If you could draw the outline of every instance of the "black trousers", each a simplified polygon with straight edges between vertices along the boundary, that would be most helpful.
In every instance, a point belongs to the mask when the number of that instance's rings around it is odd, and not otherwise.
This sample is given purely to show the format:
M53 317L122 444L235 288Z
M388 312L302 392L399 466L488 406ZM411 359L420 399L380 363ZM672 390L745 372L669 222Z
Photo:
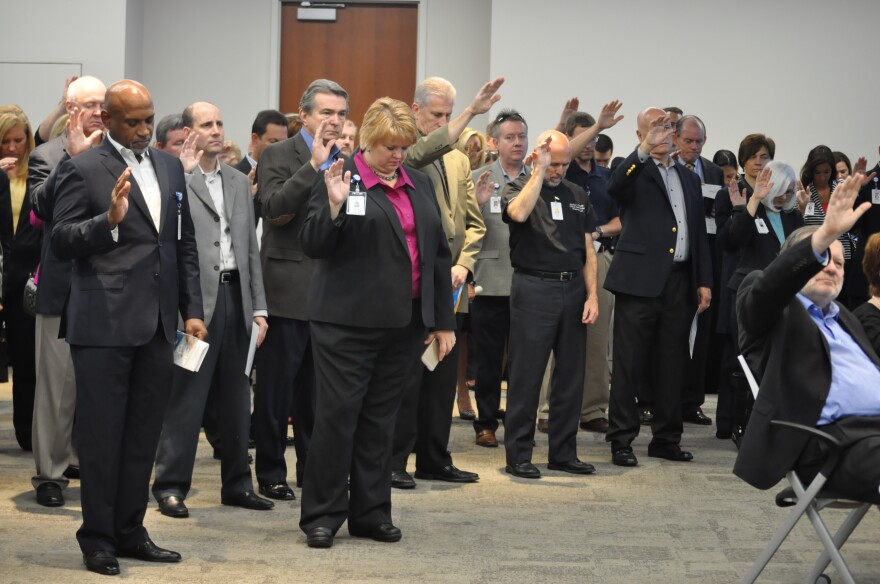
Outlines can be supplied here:
M77 532L77 538L83 553L102 550L111 552L138 545L149 539L143 523L149 495L149 483L165 410L172 383L173 345L166 340L161 328L157 326L157 332L147 345L132 347L92 347L72 345L71 352L77 385L76 406L77 422L74 427L74 437L79 455L83 524Z
M531 461L536 419L542 381L552 349L556 359L556 366L551 380L550 415L553 421L549 431L549 462L565 463L576 459L576 439L582 402L585 371L586 326L581 322L586 294L584 281L580 276L568 282L550 281L516 272L512 280L510 306L509 380L505 425L505 444L507 465Z
M451 426L453 404L456 393L456 384L459 349L457 343L450 352L437 366L433 372L428 370L420 363L409 380L395 424L392 460L392 470L406 471L409 453L416 452L416 471L433 472L452 464L451 455L447 451ZM457 329L461 328L462 314L457 314Z
M310 344L309 322L270 316L268 320L270 330L255 357L258 373L254 396L253 432L256 445L256 477L261 486L287 481L287 468L285 458L288 416L293 408L294 444L297 456L296 471L297 482L301 483L309 449L314 421L315 386L313 361Z
M394 424L408 380L417 367L423 367L419 359L426 333L418 303L414 301L412 321L406 327L387 329L352 327L312 321L311 329L317 380L316 414L313 438L307 463L302 494L300 526L304 532L315 527L328 527L336 532L347 518L350 530L368 531L382 523L391 523L391 458Z
M25 450L31 450L31 441L33 412L36 384L35 343L35 318L26 314L23 309L23 297L24 283L10 283L5 291L3 299L3 310L0 314L5 320L7 331L7 344L10 364L12 368L13 424L18 444Z
M850 416L818 428L839 440L843 447L839 461L824 487L843 497L880 504L880 417ZM797 469L800 476L805 482L811 481L821 468L827 451L825 445L817 438L810 438L799 459Z
M652 409L654 416L652 424L653 442L679 444L682 432L681 387L690 327L696 308L693 298L689 263L674 265L659 296L647 298L617 293L615 299L613 366L609 407L609 428L605 440L611 443L612 451L628 446L639 433L640 424L636 401L639 384L644 377L644 372L654 366Z
M236 281L220 285L213 314L208 329L209 350L199 371L195 373L179 367L174 367L172 391L166 411L156 459L155 477L152 488L153 495L157 501L169 496L186 498L190 490L199 435L199 427L209 398L216 413L217 429L223 445L221 452L221 498L227 498L253 489L250 467L247 460L247 449L250 420L250 380L244 373L250 337L244 326L241 285Z
M498 424L496 414L500 407L501 387L504 353L510 329L510 296L477 296L470 306L471 328L471 344L477 363L475 379L476 384L475 393L478 415L473 425L476 432L486 429L497 430Z

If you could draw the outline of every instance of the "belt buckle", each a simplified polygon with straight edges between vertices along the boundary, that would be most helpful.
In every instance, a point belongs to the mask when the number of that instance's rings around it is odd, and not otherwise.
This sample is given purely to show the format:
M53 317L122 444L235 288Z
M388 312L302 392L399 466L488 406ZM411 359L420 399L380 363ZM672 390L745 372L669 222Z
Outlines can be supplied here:
M225 284L231 282L232 276L233 275L229 272L222 272L220 275L220 282L221 284Z
M561 282L570 281L571 279L571 273L567 272L560 272L560 280Z

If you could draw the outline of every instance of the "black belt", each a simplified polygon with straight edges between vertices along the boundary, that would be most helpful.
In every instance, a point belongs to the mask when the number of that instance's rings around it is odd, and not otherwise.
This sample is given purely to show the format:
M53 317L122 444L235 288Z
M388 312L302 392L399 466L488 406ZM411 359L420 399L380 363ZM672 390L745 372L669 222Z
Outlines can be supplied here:
M691 270L691 262L689 259L679 262L674 261L672 265L672 270Z
M516 272L540 278L544 280L562 281L563 282L573 280L581 271L551 272L525 269L521 268L515 268Z
M220 272L220 283L223 284L237 282L239 281L239 270L231 270L229 271Z

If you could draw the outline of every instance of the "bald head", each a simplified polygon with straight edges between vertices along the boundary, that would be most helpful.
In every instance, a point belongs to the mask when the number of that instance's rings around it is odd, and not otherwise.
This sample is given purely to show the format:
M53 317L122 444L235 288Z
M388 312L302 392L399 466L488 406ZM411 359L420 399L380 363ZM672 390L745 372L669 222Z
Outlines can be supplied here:
M551 130L541 133L536 142L536 156L539 149L545 145L549 148L550 161L545 171L544 182L544 186L554 187L560 184L566 173L572 158L570 146L568 138L561 132L554 130Z
M105 98L106 88L100 80L92 76L83 76L70 83L67 90L65 105L68 115L72 116L75 112L79 114L83 132L88 136L95 132L103 129L103 123L101 115L101 109Z
M132 80L122 80L113 84L107 89L102 114L102 119L112 139L123 146L132 150L136 155L140 155L148 146L153 133L154 115L153 102L150 94L142 84Z

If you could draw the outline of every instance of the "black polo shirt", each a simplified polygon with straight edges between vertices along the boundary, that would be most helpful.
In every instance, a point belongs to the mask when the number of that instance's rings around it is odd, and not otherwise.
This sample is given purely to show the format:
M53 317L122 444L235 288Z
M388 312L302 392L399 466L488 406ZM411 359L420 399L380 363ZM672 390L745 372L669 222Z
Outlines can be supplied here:
M593 207L597 221L596 225L605 225L612 219L619 216L619 210L616 202L607 193L606 186L610 176L610 170L604 167L598 166L593 159L590 172L584 171L573 159L567 171L565 178L584 189Z
M521 177L506 186L502 198L502 220L509 225L510 235L511 263L514 268L556 272L574 271L582 269L586 261L585 234L592 232L596 224L596 219L590 200L582 188L565 179L556 187L542 186L541 192L533 210L525 222L519 223L512 220L507 213L507 204L517 196L530 177ZM552 216L552 205L555 201L561 204L562 220L554 220Z

